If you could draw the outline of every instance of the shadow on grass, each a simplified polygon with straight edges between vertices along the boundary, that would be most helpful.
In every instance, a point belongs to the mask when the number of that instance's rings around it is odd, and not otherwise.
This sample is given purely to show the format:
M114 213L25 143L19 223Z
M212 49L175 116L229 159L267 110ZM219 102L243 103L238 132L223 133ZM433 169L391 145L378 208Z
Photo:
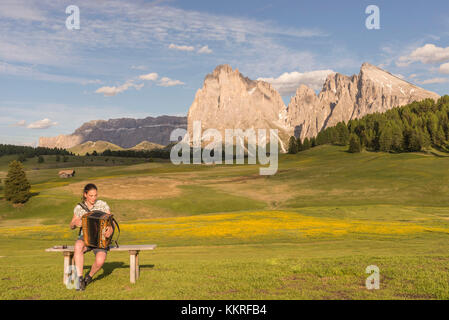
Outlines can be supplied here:
M100 275L92 280L92 283L98 280L100 280L109 276L115 269L120 268L124 268L128 269L130 268L129 264L125 264L124 262L105 262L102 268L104 273ZM140 265L140 269L147 269L154 268L154 264L149 264L145 265ZM86 269L90 270L90 266L84 266L84 269Z
M40 194L40 192L31 192L31 194L30 198L31 198Z

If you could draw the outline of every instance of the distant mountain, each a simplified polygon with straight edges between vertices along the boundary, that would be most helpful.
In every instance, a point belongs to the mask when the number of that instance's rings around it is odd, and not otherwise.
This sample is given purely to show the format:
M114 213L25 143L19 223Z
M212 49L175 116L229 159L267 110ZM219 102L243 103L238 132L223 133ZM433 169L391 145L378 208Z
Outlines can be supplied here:
M301 85L287 107L278 92L268 83L261 81L252 81L227 65L218 66L213 72L205 77L203 88L198 90L188 113L188 132L192 138L193 125L194 121L201 121L203 131L212 128L218 129L224 138L224 130L230 128L240 128L244 130L251 128L269 128L278 129L281 148L285 153L289 137L293 135L310 138L316 136L319 131L335 125L339 122L359 118L374 112L384 112L392 108L428 98L436 100L441 96L437 94L418 87L366 62L361 68L359 75L347 76L338 73L330 74L327 78L319 95L311 88Z
M121 150L125 150L119 146L116 145L105 141L88 141L86 142L81 144L67 149L68 151L78 155L84 155L87 153L92 154L93 151L96 151L97 153L101 153L106 150L109 149L112 151Z
M229 65L220 65L213 72L205 77L203 87L197 91L195 98L188 112L188 131L191 137L193 137L193 121L201 121L202 129L204 131L210 128L217 129L221 134L224 140L225 134L225 129L241 129L245 130L249 128L260 129L267 129L267 140L269 140L269 128L277 129L281 141L287 141L290 135L290 129L287 124L287 110L280 94L269 84L265 82L251 80L245 77L236 68L235 72ZM287 144L281 144L281 149L286 151Z
M318 95L311 89L303 85L298 88L296 94L291 100L288 106L288 125L295 130L295 135L302 139L314 137L322 130L334 126L341 121L347 122L352 119L357 119L369 114L377 112L382 113L390 109L428 98L436 100L440 97L438 94L425 90L399 78L390 73L368 63L363 63L359 75L347 76L337 73L329 75L324 83L322 91Z
M39 146L47 147L70 148L88 141L107 141L123 148L130 148L135 146L141 142L146 141L162 145L167 145L172 131L177 128L187 129L187 117L165 116L149 117L142 119L123 118L119 119L101 120L95 120L85 123L72 134L68 135L60 135L56 137L39 137Z
M84 124L71 135L62 135L55 137L40 137L38 146L68 148L90 141L107 141L123 148L131 148L145 141L161 145L168 145L170 134L176 128L187 129L192 140L194 121L201 121L203 132L208 129L217 129L225 138L224 129L278 129L278 139L281 151L286 152L289 138L293 135L303 138L316 136L320 131L343 121L347 122L375 112L384 112L390 109L428 98L437 100L440 96L401 79L390 73L368 63L363 63L359 75L347 76L337 73L328 76L319 95L309 87L301 84L287 107L279 94L268 82L252 80L242 75L238 70L234 70L228 65L221 65L205 77L203 87L197 91L193 102L186 117L163 116L154 118L136 119L128 118L90 121Z

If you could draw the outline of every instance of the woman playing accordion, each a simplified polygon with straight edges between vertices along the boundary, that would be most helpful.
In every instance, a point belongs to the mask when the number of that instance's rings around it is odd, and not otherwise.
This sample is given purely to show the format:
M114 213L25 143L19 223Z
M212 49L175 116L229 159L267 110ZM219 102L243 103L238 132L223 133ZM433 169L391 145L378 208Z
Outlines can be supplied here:
M77 290L84 290L87 285L92 281L92 277L100 270L104 263L106 258L107 252L109 249L87 247L84 241L83 230L81 229L79 236L75 243L74 257L77 275L79 279L77 286ZM98 210L106 213L110 215L110 209L106 202L101 200L97 200L97 187L93 184L87 184L84 188L82 202L87 209L91 211ZM74 209L74 213L73 218L70 224L71 229L82 226L82 216L88 212L79 204ZM95 261L90 270L83 278L84 253L93 250L95 257ZM105 237L110 237L113 232L113 227L108 227L105 232Z

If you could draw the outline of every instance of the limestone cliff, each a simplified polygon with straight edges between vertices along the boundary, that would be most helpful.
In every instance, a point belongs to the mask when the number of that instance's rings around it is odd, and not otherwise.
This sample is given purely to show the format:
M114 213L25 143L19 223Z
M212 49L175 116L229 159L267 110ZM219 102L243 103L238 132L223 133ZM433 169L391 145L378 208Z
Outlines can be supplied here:
M241 75L238 69L234 70L228 65L220 65L213 72L205 77L203 88L199 89L196 94L195 98L188 112L188 131L191 138L193 138L193 121L201 121L202 131L211 128L217 129L221 134L224 140L225 136L225 129L239 129L246 130L251 128L255 130L257 135L257 129L267 129L267 140L269 140L269 129L278 129L278 134L281 142L280 146L284 151L286 148L285 142L291 133L291 129L286 124L287 114L287 110L282 98L276 90L268 83L261 81L253 81Z
M379 112L384 112L392 108L408 104L414 101L419 101L427 98L438 99L439 95L416 86L395 76L390 73L368 63L364 63L361 68L360 73L351 77L336 73L328 76L318 96L312 89L302 86L297 90L296 94L291 100L288 106L288 125L294 127L295 135L302 138L315 136L322 130L335 125L341 121L347 122L352 119L360 118L368 114Z

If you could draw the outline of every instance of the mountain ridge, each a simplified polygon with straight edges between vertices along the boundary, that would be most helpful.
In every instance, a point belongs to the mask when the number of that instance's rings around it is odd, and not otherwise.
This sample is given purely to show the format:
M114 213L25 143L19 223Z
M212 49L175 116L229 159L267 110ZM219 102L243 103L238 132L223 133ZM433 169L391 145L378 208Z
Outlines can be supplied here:
M384 112L392 108L428 98L439 99L439 95L421 88L391 73L366 62L361 65L359 73L350 76L335 72L327 76L318 95L312 88L303 84L299 86L287 106L272 84L263 80L253 80L241 74L237 68L233 70L229 64L219 65L210 73L205 76L202 87L197 90L194 99L185 117L164 116L139 119L126 118L103 120L93 120L85 123L70 135L60 135L56 137L40 137L39 146L67 148L88 141L104 140L125 148L130 148L146 140L161 145L168 145L171 131L176 128L185 128L192 140L193 121L201 121L203 132L208 129L217 129L225 137L225 129L278 129L278 138L282 152L286 152L289 138L294 135L302 139L314 137L322 130L335 125L339 122L359 118L374 112Z

